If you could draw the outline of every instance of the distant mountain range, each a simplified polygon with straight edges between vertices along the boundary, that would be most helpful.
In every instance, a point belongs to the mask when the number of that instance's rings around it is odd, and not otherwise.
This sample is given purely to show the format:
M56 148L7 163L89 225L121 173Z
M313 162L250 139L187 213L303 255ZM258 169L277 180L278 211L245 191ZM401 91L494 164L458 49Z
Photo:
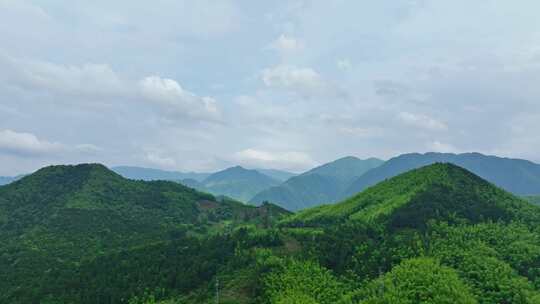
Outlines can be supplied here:
M160 180L179 181L185 179L193 179L199 181L201 181L210 175L212 173L185 172L173 171L169 171L157 169L131 166L117 166L111 168L111 170L123 176L123 177L135 180L143 180L147 181L156 180Z
M478 153L451 154L449 153L427 153L423 154L413 153L398 156L389 160L379 167L372 170L354 180L347 189L341 196L341 198L349 197L388 178L395 176L410 170L439 162L452 163L468 170L504 189L517 195L531 195L540 194L540 165L526 160L518 159L503 158L494 156L488 156Z
M0 186L2 185L6 185L15 181L23 177L25 175L20 175L12 177L6 176L0 176Z
M364 160L354 157L348 156L315 168L297 176L291 178L282 184L278 186L266 189L254 196L250 201L255 204L260 204L265 201L273 202L289 210L298 210L318 205L324 203L330 203L336 201L347 186L356 178L362 175L366 172L381 165L384 161L374 158Z
M197 183L192 180L184 180L182 181L185 185L192 186L197 189L217 195L224 195L245 202L249 201L254 195L263 190L277 185L282 183L278 180L270 177L255 170L249 170L239 166L235 166L212 174L199 183Z

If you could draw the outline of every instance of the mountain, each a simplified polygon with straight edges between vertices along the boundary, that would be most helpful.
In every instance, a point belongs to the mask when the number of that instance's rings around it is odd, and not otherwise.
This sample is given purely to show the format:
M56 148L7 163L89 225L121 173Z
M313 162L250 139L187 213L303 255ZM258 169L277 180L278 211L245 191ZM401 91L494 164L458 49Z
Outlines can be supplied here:
M16 180L16 178L14 177L0 176L0 186L3 185L9 184L10 183Z
M291 178L282 184L262 191L253 197L250 202L257 204L267 201L277 204L289 210L298 210L315 206L324 203L328 203L335 202L343 191L345 187L349 185L353 179L360 176L366 172L381 165L383 161L378 159L372 158L364 160L349 156L334 161L315 168L297 176Z
M54 166L45 168L8 185L0 187L0 267L2 271L0 275L0 303L5 303L9 299L25 298L25 302L42 302L31 298L39 288L45 274L55 275L76 267L83 261L92 259L100 255L109 254L139 246L145 246L185 235L204 235L215 229L223 229L238 222L258 224L268 222L267 214L270 207L274 218L288 213L280 208L267 205L260 207L248 206L229 199L218 200L209 194L199 192L174 182L162 181L145 182L126 179L99 164L85 164L74 166Z
M204 190L216 195L223 195L246 202L257 193L265 189L278 185L279 181L261 173L256 170L249 170L239 166L235 166L212 174L200 183L204 186Z
M100 166L52 167L0 189L0 243L0 303L122 303L137 304L208 303L267 304L290 303L432 303L436 304L519 303L537 303L540 298L540 208L535 206L452 164L437 163L404 173L380 183L341 203L316 207L292 215L275 205L265 204L258 208L246 206L224 198L219 199L172 182L147 182L126 180Z
M168 171L156 169L130 166L118 166L116 167L112 167L111 170L124 177L129 179L150 181L155 180L162 180L179 181L185 179L193 179L199 181L201 181L210 175L209 173L186 172Z
M271 169L255 169L258 171L263 174L268 176L279 181L283 182L287 180L292 177L296 176L298 174L290 172L281 170Z
M540 196L525 196L524 199L532 203L540 206Z
M289 218L287 223L296 226L324 225L350 221L356 221L368 224L378 224L390 229L405 228L418 228L423 227L431 220L443 220L447 221L477 223L485 221L508 221L512 220L535 221L540 221L540 213L532 205L484 180L478 176L458 166L447 163L438 163L412 170L382 182L340 203L332 205L325 205L303 211Z
M504 189L517 195L529 195L540 194L540 165L526 160L505 158L493 156L488 156L477 153L454 154L448 153L427 153L423 154L413 153L398 156L389 160L379 167L372 170L354 180L342 194L341 199L349 197L369 187L387 179L410 170L438 162L443 162L452 163L468 170Z

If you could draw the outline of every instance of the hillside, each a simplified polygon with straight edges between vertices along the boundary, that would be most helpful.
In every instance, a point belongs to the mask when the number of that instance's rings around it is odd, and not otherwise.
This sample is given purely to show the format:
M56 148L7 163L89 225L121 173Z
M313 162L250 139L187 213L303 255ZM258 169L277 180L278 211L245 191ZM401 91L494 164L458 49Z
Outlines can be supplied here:
M526 196L523 198L530 202L536 205L539 205L540 207L540 196Z
M261 173L256 170L249 170L239 166L235 166L212 174L202 181L201 183L204 188L200 189L216 195L223 195L246 202L257 193L265 189L278 185L279 181Z
M407 172L378 184L341 203L316 207L292 215L275 205L265 204L258 208L246 206L224 198L218 199L172 182L147 182L126 180L99 165L47 168L8 186L0 187L2 221L0 256L0 303L73 303L184 304L215 303L219 293L219 303L253 304L312 303L326 304L417 303L447 304L452 303L537 303L540 298L540 209L455 165L438 163Z
M0 176L0 186L9 184L22 178L25 175L20 175L16 176Z
M216 200L212 195L198 192L177 183L161 181L150 182L127 180L101 165L93 164L72 166L53 166L42 169L11 184L0 187L0 242L4 244L0 248L0 288L3 292L0 298L0 303L23 295L15 292L23 286L28 290L32 288L38 293L41 276L45 271L58 271L74 267L84 260L130 248L165 241L185 235L203 235L216 229L220 230L238 223L268 224L267 211L272 209L272 216L276 218L287 212L282 209L268 205L257 208L227 199ZM32 297L31 292L24 297Z
M297 175L298 174L282 170L270 169L254 169L257 171L261 173L279 181L283 182Z
M299 210L319 205L323 203L330 203L336 201L344 188L350 184L352 180L360 176L366 172L381 165L384 161L373 158L363 160L353 157L345 157L318 167L297 176L291 178L279 186L264 190L253 197L250 201L257 204L267 201L277 204L289 210Z
M137 167L131 166L117 166L110 169L123 177L129 179L150 181L157 180L162 180L177 181L185 179L193 179L199 181L201 181L210 175L210 173L187 172L169 171L150 168Z
M389 160L379 167L372 170L354 180L341 195L342 200L357 193L384 180L413 169L439 162L452 163L466 169L504 189L517 195L530 195L539 194L540 190L540 165L526 160L503 158L492 156L488 156L477 153L454 154L446 153L430 153L422 154L415 153L411 154L404 154Z
M407 172L380 183L340 203L332 205L325 205L300 212L286 220L286 225L303 226L334 224L350 221L358 221L367 224L375 224L390 228L419 228L424 225L430 220L461 221L476 223L487 220L496 221L509 221L514 219L527 220L538 220L538 214L527 212L533 207L524 201L500 189L470 172L455 165L437 163Z

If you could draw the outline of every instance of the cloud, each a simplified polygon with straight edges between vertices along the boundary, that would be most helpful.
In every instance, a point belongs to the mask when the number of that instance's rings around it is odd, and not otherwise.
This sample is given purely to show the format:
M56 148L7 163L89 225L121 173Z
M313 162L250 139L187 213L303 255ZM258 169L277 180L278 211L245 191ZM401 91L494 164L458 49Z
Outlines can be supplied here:
M244 165L253 167L281 169L297 171L300 170L304 170L317 164L308 154L301 152L294 151L276 152L272 152L249 148L235 153L234 159Z
M416 114L408 112L402 112L398 114L399 119L406 124L415 127L433 131L443 131L448 130L448 126L444 123L432 118L425 115L420 114Z
M219 120L220 114L216 104L216 100L210 97L200 97L182 88L179 83L172 79L162 78L158 76L152 76L142 79L139 83L140 89L143 97L148 101L161 105L167 113L174 117L187 118L202 120L215 121Z
M262 81L267 87L276 88L280 88L298 92L301 93L316 93L325 90L327 86L321 75L311 68L302 68L294 66L284 65L280 65L270 68L264 69L261 74Z
M65 146L59 143L51 142L37 138L34 134L28 133L17 132L7 129L3 130L0 130L0 153L29 157L27 156L36 156L59 152L63 150Z
M270 48L275 50L282 55L290 55L298 52L304 50L304 44L296 38L282 34L274 41L270 44Z
M93 144L78 144L72 146L57 142L54 142L39 138L35 134L23 132L17 132L9 129L0 130L0 154L29 158L55 157L59 156L76 155L94 155L105 150Z
M339 59L336 64L337 64L337 67L341 70L350 70L352 67L352 65L349 59Z
M443 143L439 141L433 141L427 145L428 151L438 152L445 153L460 153L461 151L457 148L451 144Z
M170 168L175 168L177 165L176 161L173 158L161 156L161 155L155 152L149 152L145 154L146 160L146 161L153 165L163 168L167 168L172 169Z
M0 73L0 77L5 77L5 81L12 84L31 91L39 91L56 94L69 95L75 95L79 97L93 97L114 96L125 93L125 84L109 65L89 63L81 65L62 65L43 61L25 60L13 58L9 56L0 54L0 66L5 70Z

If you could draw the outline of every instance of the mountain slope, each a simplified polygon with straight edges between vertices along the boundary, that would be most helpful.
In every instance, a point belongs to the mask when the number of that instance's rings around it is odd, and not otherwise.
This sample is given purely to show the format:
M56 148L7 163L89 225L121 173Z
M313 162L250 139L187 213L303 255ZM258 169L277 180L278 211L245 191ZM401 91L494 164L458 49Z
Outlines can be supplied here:
M212 229L221 229L236 222L261 224L268 221L267 214L271 208L273 217L278 217L287 211L267 205L257 208L230 200L216 200L212 195L198 192L177 183L162 181L145 182L125 179L101 165L87 164L74 166L55 166L44 168L9 185L0 187L0 265L3 270L0 276L0 290L4 291L1 301L23 286L28 289L36 286L32 286L47 269L56 271L77 266L80 262L100 255L167 240L187 233L201 235Z
M281 185L263 191L259 193L251 199L252 203L259 204L265 201L275 203L289 210L298 210L315 206L324 203L330 203L336 201L339 195L350 182L355 178L360 176L369 170L378 167L384 162L378 159L372 158L363 160L353 157L345 157L318 167L297 176L291 178Z
M200 183L205 187L202 189L216 195L223 195L246 202L257 193L265 189L278 185L280 182L255 170L249 170L239 166L235 166L215 173L205 179Z
M150 168L146 168L130 166L118 166L116 167L112 167L111 170L124 177L129 179L150 181L155 180L164 180L177 181L185 179L193 179L199 181L201 181L210 175L210 173L184 172L168 171Z
M504 158L483 155L478 153L452 154L448 153L430 153L422 154L414 153L412 154L404 154L389 160L379 167L372 170L354 180L342 194L341 199L349 197L359 192L384 180L413 169L439 162L453 163L470 171L506 190L518 195L540 194L540 165L525 160Z
M332 224L350 221L358 221L363 223L381 225L389 229L404 228L419 228L425 226L429 220L462 221L476 223L488 220L496 221L501 220L506 221L514 219L527 220L536 220L540 219L538 208L500 189L470 172L452 164L438 163L410 171L392 178L374 186L338 204L321 206L301 212L286 220L286 225L303 226Z
M524 199L536 205L539 205L540 207L540 196L525 196Z
M268 176L279 181L283 182L297 175L297 174L290 172L281 170L271 169L255 169L258 171L263 174Z
M22 178L25 175L20 175L16 176L0 176L0 186L9 184Z

